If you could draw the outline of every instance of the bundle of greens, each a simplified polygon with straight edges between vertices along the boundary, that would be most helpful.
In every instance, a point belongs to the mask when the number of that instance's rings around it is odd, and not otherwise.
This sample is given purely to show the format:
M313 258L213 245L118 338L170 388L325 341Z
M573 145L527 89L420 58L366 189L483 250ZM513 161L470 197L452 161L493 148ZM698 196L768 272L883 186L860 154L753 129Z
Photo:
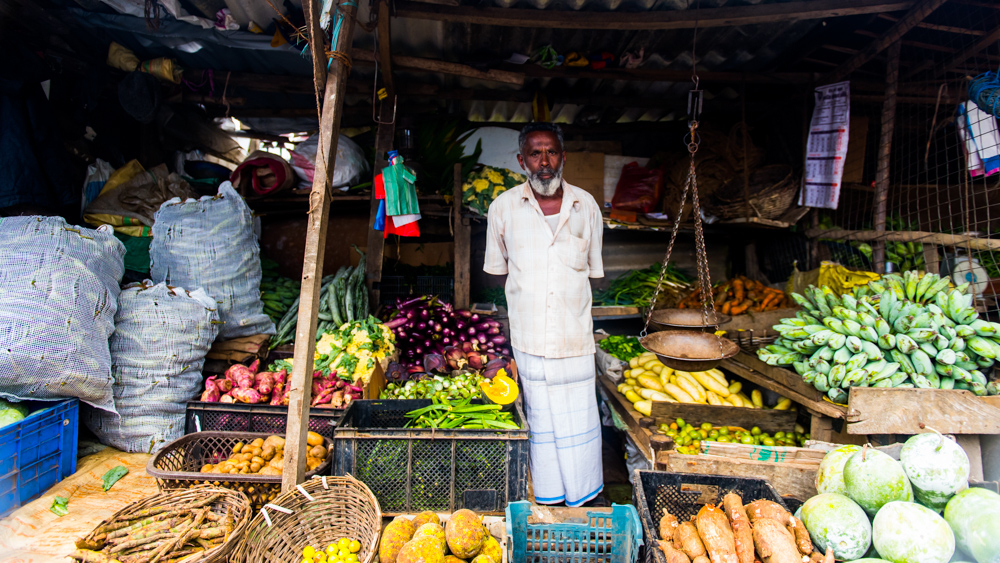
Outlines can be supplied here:
M671 262L667 267L661 290L656 304L651 303L661 269L661 264L657 263L643 269L629 271L615 279L605 291L594 291L593 304L597 306L630 306L662 308L676 306L691 290L690 280Z

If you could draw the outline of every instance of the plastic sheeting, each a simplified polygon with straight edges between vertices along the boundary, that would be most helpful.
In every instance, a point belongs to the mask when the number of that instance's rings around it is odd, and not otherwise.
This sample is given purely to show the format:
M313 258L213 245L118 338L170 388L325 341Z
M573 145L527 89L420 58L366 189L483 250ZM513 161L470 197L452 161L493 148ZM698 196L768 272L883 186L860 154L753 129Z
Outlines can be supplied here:
M113 362L114 396L117 415L94 409L84 409L83 421L102 442L127 452L153 452L184 434L186 402L196 398L202 386L202 369L206 355L218 332L218 315L215 302L201 288L188 293L183 288L149 283L126 286L119 297L119 307L115 320L116 330L109 343Z
M113 331L125 250L108 225L95 230L72 226L57 217L26 216L4 218L0 224L0 397L18 400L51 400L74 397L100 409L114 411L109 340Z
M154 217L153 240L150 246L150 272L152 280L157 283L164 282L172 286L204 289L218 304L220 326L219 337L224 340L258 334L275 334L275 325L264 313L260 293L261 270L258 243L253 231L253 219L249 208L229 182L223 182L217 195L182 201L178 198L165 201Z

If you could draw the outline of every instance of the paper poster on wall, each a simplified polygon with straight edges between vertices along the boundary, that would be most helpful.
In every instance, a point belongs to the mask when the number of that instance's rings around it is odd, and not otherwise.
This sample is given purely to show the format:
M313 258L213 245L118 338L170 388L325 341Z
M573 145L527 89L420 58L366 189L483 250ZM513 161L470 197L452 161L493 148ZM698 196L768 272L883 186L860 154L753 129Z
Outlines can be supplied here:
M806 150L805 169L802 189L800 193L798 204L803 206L819 208L836 209L838 205L845 160L848 148L850 113L850 82L846 81L817 88L815 92L816 103L810 126Z

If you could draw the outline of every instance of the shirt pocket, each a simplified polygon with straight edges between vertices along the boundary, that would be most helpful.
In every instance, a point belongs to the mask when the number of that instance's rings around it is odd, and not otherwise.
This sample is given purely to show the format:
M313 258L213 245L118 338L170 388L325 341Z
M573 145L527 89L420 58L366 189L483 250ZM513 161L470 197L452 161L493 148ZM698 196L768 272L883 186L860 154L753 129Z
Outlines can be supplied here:
M565 265L574 270L579 271L587 270L589 253L589 240L566 233L567 243L564 250L559 253L559 258Z

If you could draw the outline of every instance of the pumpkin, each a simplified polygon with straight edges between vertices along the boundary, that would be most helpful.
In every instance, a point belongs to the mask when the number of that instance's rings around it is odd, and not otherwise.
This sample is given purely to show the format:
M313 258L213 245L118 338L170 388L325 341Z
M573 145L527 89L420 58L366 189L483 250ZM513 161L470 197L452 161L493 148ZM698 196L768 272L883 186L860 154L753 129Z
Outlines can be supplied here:
M518 397L519 391L517 384L509 377L501 371L491 380L481 382L480 386L483 398L489 403L501 405L504 410L509 410Z

